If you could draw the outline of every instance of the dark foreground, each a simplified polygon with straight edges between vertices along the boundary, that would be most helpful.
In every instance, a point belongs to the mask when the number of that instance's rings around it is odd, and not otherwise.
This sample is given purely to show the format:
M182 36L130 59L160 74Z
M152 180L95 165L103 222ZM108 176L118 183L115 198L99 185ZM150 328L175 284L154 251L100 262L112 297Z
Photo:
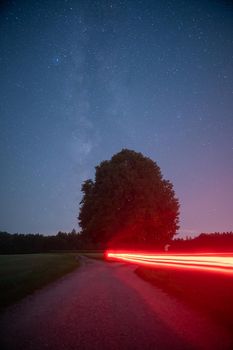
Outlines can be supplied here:
M73 253L47 253L45 254L27 254L5 255L0 255L0 310L16 302L40 288L52 282L77 268L78 262L76 258L77 254Z
M34 350L87 349L118 349L122 350L173 349L231 349L231 335L201 315L142 280L134 274L135 266L130 266L118 263L106 263L99 261L84 259L83 266L74 272L28 297L18 304L7 309L0 317L0 349Z

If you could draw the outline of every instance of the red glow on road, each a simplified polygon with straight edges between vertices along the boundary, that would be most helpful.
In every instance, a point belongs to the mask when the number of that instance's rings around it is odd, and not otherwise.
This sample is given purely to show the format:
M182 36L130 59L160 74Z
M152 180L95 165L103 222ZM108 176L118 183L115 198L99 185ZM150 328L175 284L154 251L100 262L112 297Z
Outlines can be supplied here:
M230 274L233 276L233 254L215 254L213 253L203 254L156 254L125 252L116 252L106 251L106 259L111 260L123 261L140 265L159 267L163 267L184 269L188 269L221 273Z

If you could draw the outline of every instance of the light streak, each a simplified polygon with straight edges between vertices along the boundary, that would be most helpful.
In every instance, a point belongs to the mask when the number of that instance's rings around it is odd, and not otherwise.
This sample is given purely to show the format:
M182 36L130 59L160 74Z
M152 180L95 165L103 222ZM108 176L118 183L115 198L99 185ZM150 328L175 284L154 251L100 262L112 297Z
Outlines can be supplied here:
M159 254L132 252L120 252L106 251L106 259L112 260L123 261L140 265L155 267L161 267L185 269L189 269L202 271L215 272L229 274L233 276L233 253L228 254L226 253L217 254L213 253L199 254Z

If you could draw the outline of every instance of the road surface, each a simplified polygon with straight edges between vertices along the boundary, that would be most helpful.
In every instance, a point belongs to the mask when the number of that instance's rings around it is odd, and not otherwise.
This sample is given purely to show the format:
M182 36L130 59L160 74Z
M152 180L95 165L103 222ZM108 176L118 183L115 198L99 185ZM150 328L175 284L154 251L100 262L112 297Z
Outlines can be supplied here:
M87 259L83 259L82 267L77 270L28 297L19 303L8 308L0 317L0 349L31 350L74 350L107 350L118 349L123 350L186 349L190 350L195 349L230 349L230 335L200 314L190 309L182 303L142 280L134 272L135 266L119 263L108 263Z

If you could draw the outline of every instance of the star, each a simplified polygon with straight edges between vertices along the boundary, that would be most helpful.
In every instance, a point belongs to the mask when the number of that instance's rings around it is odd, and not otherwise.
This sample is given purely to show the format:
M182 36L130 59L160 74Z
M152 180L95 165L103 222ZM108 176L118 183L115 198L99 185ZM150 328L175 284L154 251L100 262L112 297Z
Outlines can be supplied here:
M52 59L52 64L55 66L57 66L61 64L61 60L62 61L60 56L54 56Z

